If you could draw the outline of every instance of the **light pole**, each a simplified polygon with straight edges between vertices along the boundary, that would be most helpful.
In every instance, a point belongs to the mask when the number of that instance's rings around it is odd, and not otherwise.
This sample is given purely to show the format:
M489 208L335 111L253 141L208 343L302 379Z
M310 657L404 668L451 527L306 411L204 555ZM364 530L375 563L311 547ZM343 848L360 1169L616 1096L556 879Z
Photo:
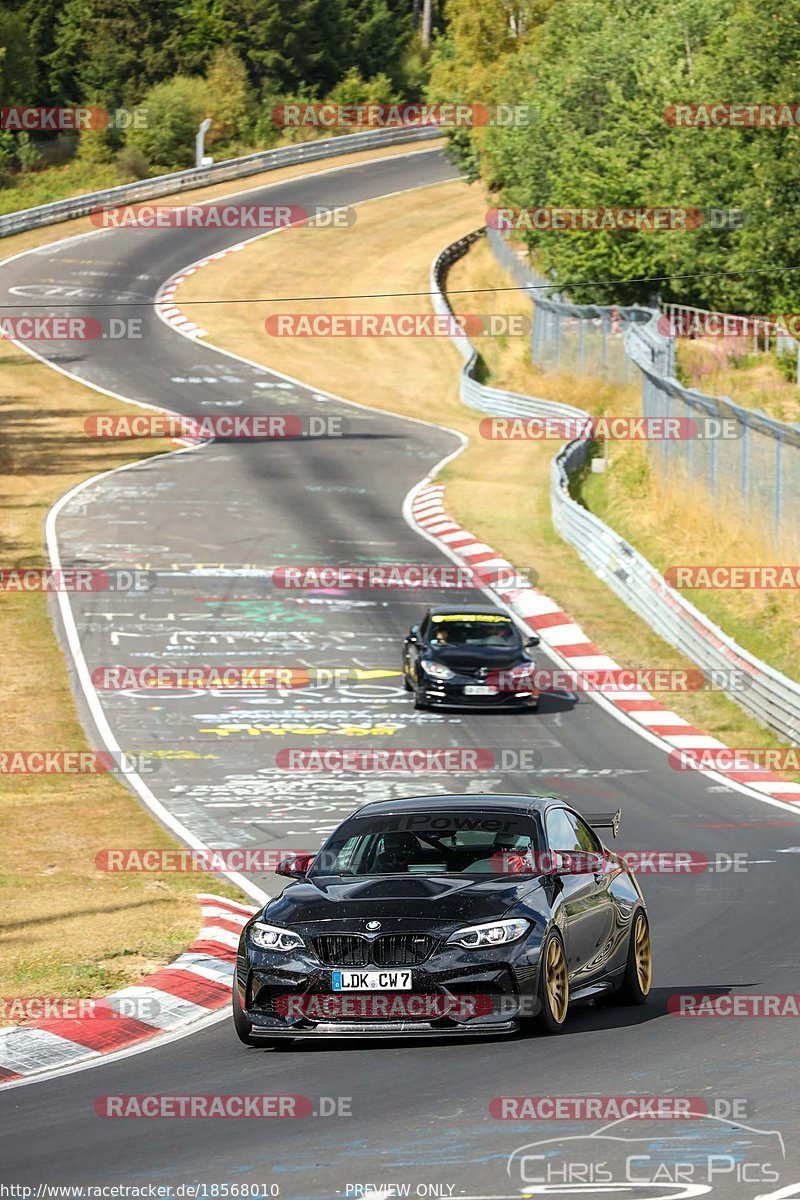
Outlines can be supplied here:
M205 118L201 123L197 132L195 142L195 152L196 168L209 164L204 161L204 143L205 135L212 124L212 118Z

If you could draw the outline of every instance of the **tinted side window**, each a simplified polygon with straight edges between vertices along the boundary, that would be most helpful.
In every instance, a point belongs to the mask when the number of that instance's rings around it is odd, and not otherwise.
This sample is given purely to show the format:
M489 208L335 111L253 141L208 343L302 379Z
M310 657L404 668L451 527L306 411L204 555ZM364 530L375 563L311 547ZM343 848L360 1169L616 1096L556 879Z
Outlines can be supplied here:
M575 851L585 848L579 843L577 831L573 825L566 810L560 809L550 809L546 815L546 830L549 849L560 851Z
M427 641L430 631L430 620L427 615L423 619L420 625L420 636L422 640Z
M602 846L599 840L587 823L579 817L568 814L568 819L575 830L578 840L579 848L584 851L602 853Z

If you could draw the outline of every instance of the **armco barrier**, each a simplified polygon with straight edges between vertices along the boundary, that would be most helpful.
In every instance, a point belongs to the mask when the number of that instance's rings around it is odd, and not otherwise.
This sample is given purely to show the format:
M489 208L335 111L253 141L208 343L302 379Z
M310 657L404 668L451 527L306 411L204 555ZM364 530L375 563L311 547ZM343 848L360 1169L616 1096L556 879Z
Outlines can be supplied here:
M792 743L800 742L800 685L743 649L685 598L667 585L659 571L609 527L570 496L569 478L585 463L589 443L578 439L565 445L553 459L551 471L551 502L554 525L593 570L651 628L706 672L738 670L748 683L740 688L723 687L726 694L754 717ZM485 386L476 379L478 351L464 334L453 338L465 362L461 372L461 398L469 407L492 415L568 417L586 418L588 414L578 408ZM431 272L432 305L441 315L453 313L444 293L444 279L449 266L463 256L484 231L477 231L448 246L434 261Z
M0 217L0 237L86 215L99 209L149 200L194 188L245 177L285 166L413 141L434 139L443 136L437 127L405 127L397 129L385 129L308 141L219 162L203 168L193 168L103 190L23 210Z

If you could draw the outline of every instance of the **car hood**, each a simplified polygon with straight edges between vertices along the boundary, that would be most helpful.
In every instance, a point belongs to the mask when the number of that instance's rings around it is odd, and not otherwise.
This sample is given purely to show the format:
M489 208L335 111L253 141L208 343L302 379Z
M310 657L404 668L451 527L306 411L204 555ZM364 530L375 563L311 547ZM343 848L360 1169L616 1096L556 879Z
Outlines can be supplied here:
M453 670L465 669L472 670L482 666L492 669L506 669L529 661L525 655L521 646L511 647L498 646L494 647L488 646L471 648L464 646L431 647L428 656L439 662L443 663Z
M288 886L281 896L269 903L264 914L265 919L288 925L313 923L319 921L347 921L351 919L384 919L389 922L412 920L459 924L498 917L541 884L538 878L529 876L524 879L402 875L358 879L326 878L317 882L303 881Z

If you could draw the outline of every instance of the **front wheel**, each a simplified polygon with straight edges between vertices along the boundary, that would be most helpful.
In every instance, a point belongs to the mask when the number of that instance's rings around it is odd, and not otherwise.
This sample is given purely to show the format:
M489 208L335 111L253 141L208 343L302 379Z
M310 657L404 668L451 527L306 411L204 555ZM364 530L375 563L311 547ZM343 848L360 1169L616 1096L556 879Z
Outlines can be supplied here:
M232 1002L232 1012L235 1031L240 1041L244 1044L250 1046L258 1045L260 1040L252 1036L252 1024L242 1008L237 984L234 979Z
M534 1022L539 1031L548 1034L560 1033L565 1023L569 1005L569 988L567 962L563 942L559 933L553 929L543 944L541 952L541 964L538 993L538 1014Z

